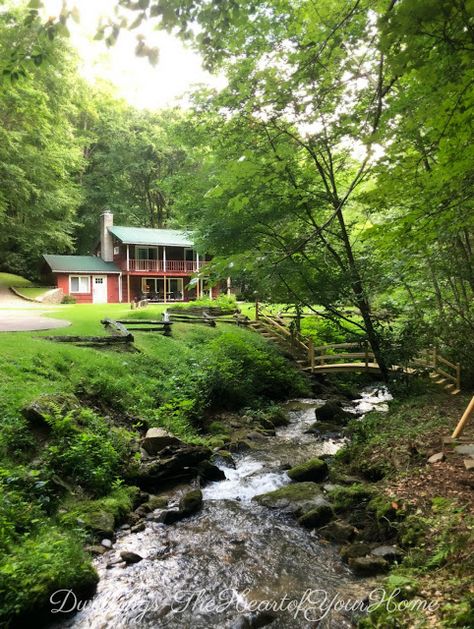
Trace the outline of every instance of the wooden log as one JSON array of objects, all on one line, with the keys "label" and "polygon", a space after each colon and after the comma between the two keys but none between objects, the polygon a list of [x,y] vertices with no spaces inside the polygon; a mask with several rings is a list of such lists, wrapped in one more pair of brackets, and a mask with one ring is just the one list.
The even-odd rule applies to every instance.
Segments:
[{"label": "wooden log", "polygon": [[463,414],[452,435],[453,439],[457,438],[461,433],[465,427],[469,419],[474,411],[474,395],[471,400]]},{"label": "wooden log", "polygon": [[125,336],[106,336],[102,337],[94,336],[81,336],[65,335],[63,336],[45,336],[40,338],[57,342],[72,343],[83,343],[104,344],[127,343],[133,341],[133,335]]},{"label": "wooden log", "polygon": [[117,323],[125,325],[134,325],[138,324],[140,325],[144,324],[161,325],[165,325],[166,322],[159,320],[137,319],[139,318],[135,319],[128,319],[118,320]]}]

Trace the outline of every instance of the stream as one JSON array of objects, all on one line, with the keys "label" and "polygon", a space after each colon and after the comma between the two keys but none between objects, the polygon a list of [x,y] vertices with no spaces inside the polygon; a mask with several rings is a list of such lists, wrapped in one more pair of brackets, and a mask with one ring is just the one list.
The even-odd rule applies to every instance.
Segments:
[{"label": "stream", "polygon": [[[320,627],[343,629],[353,626],[350,611],[336,610],[329,602],[358,603],[371,589],[371,581],[356,578],[340,559],[337,547],[302,528],[289,516],[259,505],[251,500],[255,495],[274,490],[290,482],[284,469],[319,455],[336,453],[344,440],[321,440],[305,432],[315,420],[315,410],[325,400],[301,399],[288,402],[286,408],[290,422],[288,426],[277,429],[275,437],[264,437],[254,450],[234,455],[235,468],[222,466],[227,479],[209,484],[203,489],[203,508],[198,514],[169,526],[148,519],[143,532],[118,531],[114,548],[94,561],[100,578],[96,595],[74,616],[53,625],[57,628],[119,629],[131,626],[204,629],[225,628],[234,629],[260,625],[248,625],[243,617],[269,606],[278,618],[270,626],[285,629]],[[386,411],[390,394],[381,387],[372,386],[362,390],[360,399],[347,403],[345,409],[360,413],[372,410]],[[133,551],[145,558],[141,562],[124,567],[120,564],[109,567],[121,550]],[[178,488],[169,493],[171,502],[177,502],[184,489]],[[74,602],[70,596],[63,608],[71,607]],[[58,596],[57,607],[63,600]]]}]

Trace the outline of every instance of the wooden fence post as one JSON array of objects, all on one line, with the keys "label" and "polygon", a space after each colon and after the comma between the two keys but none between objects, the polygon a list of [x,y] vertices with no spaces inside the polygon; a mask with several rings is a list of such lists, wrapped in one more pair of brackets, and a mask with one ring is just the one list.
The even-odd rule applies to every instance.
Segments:
[{"label": "wooden fence post", "polygon": [[255,320],[258,321],[259,319],[259,303],[258,298],[256,298],[255,305]]},{"label": "wooden fence post", "polygon": [[433,368],[436,369],[437,363],[437,350],[436,345],[433,349]]},{"label": "wooden fence post", "polygon": [[458,363],[456,363],[456,387],[459,391],[461,388],[461,365],[458,361]]},{"label": "wooden fence post", "polygon": [[314,356],[315,358],[314,351],[314,344],[312,340],[308,338],[308,357],[312,373],[314,370]]},{"label": "wooden fence post", "polygon": [[368,369],[368,364],[369,360],[368,351],[368,343],[366,340],[365,345],[365,367],[367,371]]},{"label": "wooden fence post", "polygon": [[468,406],[463,414],[461,419],[455,429],[452,435],[453,439],[457,438],[461,433],[474,410],[474,396],[473,396]]}]

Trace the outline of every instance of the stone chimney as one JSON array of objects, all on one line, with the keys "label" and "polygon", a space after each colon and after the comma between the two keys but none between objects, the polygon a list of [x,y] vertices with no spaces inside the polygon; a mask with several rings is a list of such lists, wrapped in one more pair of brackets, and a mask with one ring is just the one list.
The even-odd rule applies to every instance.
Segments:
[{"label": "stone chimney", "polygon": [[109,262],[113,261],[113,236],[109,233],[108,228],[113,226],[113,213],[107,210],[101,214],[100,221],[100,255],[103,260]]}]

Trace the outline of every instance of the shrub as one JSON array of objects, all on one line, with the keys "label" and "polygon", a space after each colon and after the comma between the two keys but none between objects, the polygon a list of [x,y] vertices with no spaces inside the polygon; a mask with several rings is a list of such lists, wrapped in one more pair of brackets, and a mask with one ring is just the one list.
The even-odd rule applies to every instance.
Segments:
[{"label": "shrub", "polygon": [[61,301],[62,304],[76,304],[76,298],[70,295],[64,295]]},{"label": "shrub", "polygon": [[48,603],[51,594],[60,589],[72,589],[78,596],[91,594],[98,580],[97,575],[82,547],[82,542],[77,536],[47,525],[40,529],[34,536],[25,538],[22,544],[15,546],[13,554],[0,556],[0,625],[4,626],[20,615],[24,618],[31,613],[35,619]]}]

